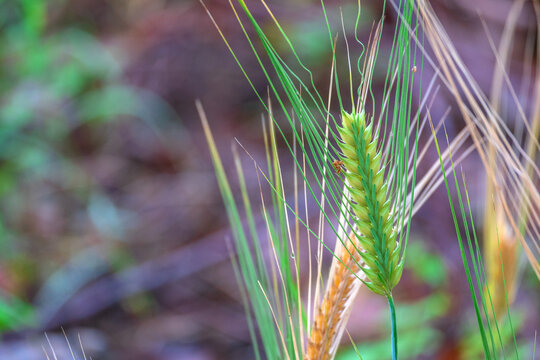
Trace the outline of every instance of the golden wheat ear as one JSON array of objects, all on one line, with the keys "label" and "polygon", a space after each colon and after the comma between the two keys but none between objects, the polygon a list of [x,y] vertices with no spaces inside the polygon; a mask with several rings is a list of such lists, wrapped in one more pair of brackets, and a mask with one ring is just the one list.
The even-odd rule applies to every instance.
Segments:
[{"label": "golden wheat ear", "polygon": [[497,218],[493,222],[493,228],[488,228],[484,229],[484,254],[486,273],[486,281],[485,296],[490,298],[492,303],[493,311],[488,314],[492,318],[499,318],[506,313],[509,306],[513,303],[518,285],[519,256],[520,252],[519,241],[508,224],[503,213],[499,212]]},{"label": "golden wheat ear", "polygon": [[351,304],[355,298],[362,283],[358,280],[358,276],[363,276],[363,274],[357,274],[360,270],[358,264],[362,261],[357,250],[359,245],[354,236],[350,236],[350,240],[346,246],[339,242],[335,257],[341,261],[334,261],[329,277],[329,282],[323,299],[315,314],[314,321],[308,343],[305,360],[329,360],[333,358],[335,354],[351,309]]}]

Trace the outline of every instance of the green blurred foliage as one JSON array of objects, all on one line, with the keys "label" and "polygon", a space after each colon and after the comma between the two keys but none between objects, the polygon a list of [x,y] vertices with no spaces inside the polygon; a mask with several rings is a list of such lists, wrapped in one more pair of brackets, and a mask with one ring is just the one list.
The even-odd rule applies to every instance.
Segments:
[{"label": "green blurred foliage", "polygon": [[412,242],[408,248],[408,252],[410,255],[407,262],[409,270],[420,280],[434,288],[440,287],[445,284],[447,275],[443,259],[439,256],[426,250],[424,244],[418,241],[416,242]]},{"label": "green blurred foliage", "polygon": [[32,305],[8,294],[0,292],[0,332],[13,329],[18,327],[35,325],[36,317]]},{"label": "green blurred foliage", "polygon": [[[122,78],[124,65],[120,59],[119,49],[107,47],[94,36],[75,24],[64,24],[57,19],[50,25],[51,9],[64,5],[64,1],[26,0],[22,1],[0,1],[0,152],[0,279],[7,278],[0,283],[0,331],[34,323],[32,306],[29,302],[36,288],[49,297],[48,302],[57,300],[58,304],[90,279],[103,274],[103,268],[67,276],[74,267],[72,261],[63,268],[52,259],[48,263],[41,263],[29,254],[29,249],[36,248],[36,241],[22,229],[21,220],[25,218],[25,211],[29,206],[26,192],[28,188],[41,188],[45,182],[65,191],[64,196],[73,198],[104,239],[123,240],[127,214],[118,208],[81,165],[78,156],[85,156],[73,150],[73,133],[83,125],[90,136],[99,137],[107,126],[120,119],[138,118],[146,123],[152,131],[157,132],[156,121],[174,118],[174,112],[156,95],[125,85]],[[122,246],[113,244],[105,253],[109,267],[117,268],[119,264],[131,263]],[[73,254],[73,261],[83,260],[87,253],[83,250],[79,257]],[[26,271],[21,271],[21,264],[25,264]]]},{"label": "green blurred foliage", "polygon": [[[516,355],[516,345],[517,347],[517,353],[520,358],[529,358],[534,348],[534,346],[523,341],[519,341],[519,345],[514,342],[515,333],[518,333],[525,319],[525,312],[518,308],[512,308],[511,318],[505,315],[502,319],[498,319],[498,331],[492,330],[497,337],[500,337],[500,342],[504,345],[501,347],[495,344],[501,358],[514,358]],[[473,321],[463,324],[463,334],[460,346],[464,358],[469,359],[478,359],[484,357],[484,350],[478,329],[478,325]],[[469,319],[473,320],[475,316],[471,313]],[[490,326],[495,327],[496,325],[492,323]],[[494,339],[494,342],[497,343],[498,339]]]}]

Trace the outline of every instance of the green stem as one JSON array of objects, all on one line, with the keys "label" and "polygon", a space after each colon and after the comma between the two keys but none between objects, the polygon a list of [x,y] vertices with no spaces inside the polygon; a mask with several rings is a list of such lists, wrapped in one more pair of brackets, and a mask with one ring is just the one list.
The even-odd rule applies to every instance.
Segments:
[{"label": "green stem", "polygon": [[392,356],[392,360],[398,360],[397,341],[397,331],[396,318],[394,301],[391,293],[387,297],[388,302],[391,316],[391,336]]}]

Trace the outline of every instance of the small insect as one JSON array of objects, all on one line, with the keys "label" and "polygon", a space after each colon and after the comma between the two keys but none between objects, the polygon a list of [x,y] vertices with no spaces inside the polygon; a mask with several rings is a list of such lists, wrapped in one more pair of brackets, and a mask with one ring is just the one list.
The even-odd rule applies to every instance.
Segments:
[{"label": "small insect", "polygon": [[332,164],[336,172],[336,174],[340,174],[340,173],[342,169],[343,163],[344,165],[343,161],[335,159]]},{"label": "small insect", "polygon": [[415,66],[413,66],[412,71],[414,73],[416,73],[417,69],[417,67]]}]

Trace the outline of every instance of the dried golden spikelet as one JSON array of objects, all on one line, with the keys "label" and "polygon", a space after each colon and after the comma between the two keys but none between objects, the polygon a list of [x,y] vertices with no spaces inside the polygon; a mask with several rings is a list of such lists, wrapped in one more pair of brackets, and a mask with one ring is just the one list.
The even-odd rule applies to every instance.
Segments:
[{"label": "dried golden spikelet", "polygon": [[[507,311],[507,305],[511,305],[514,299],[517,287],[518,264],[521,250],[519,242],[510,227],[503,218],[499,216],[494,225],[497,228],[488,230],[484,238],[485,243],[484,246],[487,275],[486,283],[489,290],[489,297],[493,305],[494,314],[498,317]],[[489,316],[493,316],[492,311]]]},{"label": "dried golden spikelet", "polygon": [[354,287],[359,283],[356,273],[360,270],[359,265],[361,258],[357,250],[359,245],[353,234],[346,247],[341,245],[334,261],[335,268],[331,275],[325,294],[321,303],[316,312],[313,325],[308,342],[305,360],[328,360],[332,359],[340,337],[340,328],[344,323],[348,316],[348,306],[356,296],[358,287]]}]

